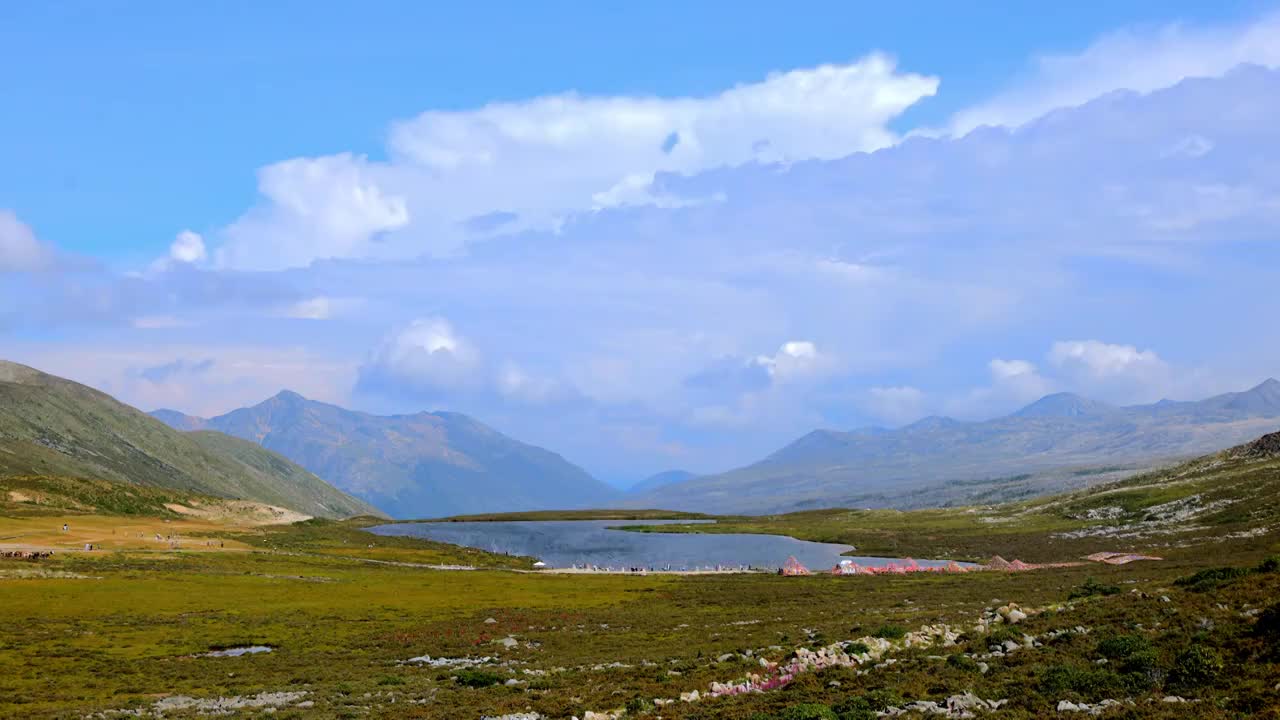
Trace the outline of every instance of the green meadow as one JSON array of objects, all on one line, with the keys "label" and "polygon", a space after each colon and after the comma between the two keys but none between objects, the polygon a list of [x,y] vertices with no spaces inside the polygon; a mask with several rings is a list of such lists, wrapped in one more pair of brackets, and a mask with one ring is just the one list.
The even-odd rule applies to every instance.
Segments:
[{"label": "green meadow", "polygon": [[[966,559],[991,557],[1077,564],[1024,572],[855,576],[541,574],[529,570],[532,560],[366,531],[374,518],[264,526],[203,522],[166,514],[147,498],[114,513],[10,500],[0,521],[0,536],[57,541],[62,521],[105,544],[93,552],[60,551],[43,560],[0,559],[0,718],[199,717],[218,712],[243,717],[389,718],[576,717],[760,720],[863,720],[891,708],[969,697],[1001,702],[978,715],[996,718],[1054,717],[1061,702],[1097,710],[1102,718],[1280,718],[1280,561],[1275,525],[1280,461],[1215,457],[1092,491],[1002,506],[908,512],[836,510],[756,518],[719,518],[717,524],[675,528],[693,532],[772,532],[855,544],[859,553]],[[837,647],[852,653],[941,623],[953,630],[953,643],[891,648],[874,663],[812,670],[771,691],[706,698],[713,683],[734,683],[761,671],[761,661],[786,664],[807,650]],[[1137,551],[1165,558],[1114,566],[1080,560],[1096,550]],[[977,627],[977,620],[1012,602],[1028,612],[1020,624]],[[157,545],[145,537],[154,528],[182,528],[182,546]],[[211,658],[210,651],[253,645],[271,647],[270,653]],[[657,515],[610,511],[618,519]]]}]

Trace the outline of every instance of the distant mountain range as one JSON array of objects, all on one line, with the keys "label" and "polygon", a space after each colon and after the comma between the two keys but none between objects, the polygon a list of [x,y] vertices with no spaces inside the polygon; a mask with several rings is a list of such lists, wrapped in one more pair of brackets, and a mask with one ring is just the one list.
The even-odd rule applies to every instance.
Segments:
[{"label": "distant mountain range", "polygon": [[180,433],[144,413],[91,388],[21,365],[0,360],[0,475],[39,475],[111,481],[276,505],[310,515],[335,518],[363,514],[381,514],[371,505],[346,495],[284,457],[253,444],[215,432]]},{"label": "distant mountain range", "polygon": [[930,417],[896,430],[813,431],[755,464],[720,474],[697,477],[628,496],[627,506],[721,513],[762,513],[821,507],[857,506],[906,507],[994,501],[1055,491],[1162,462],[1226,448],[1280,427],[1280,382],[1271,379],[1247,391],[1230,393],[1195,402],[1162,401],[1151,405],[1117,407],[1068,393],[1049,395],[1008,416],[987,421],[965,422],[943,417]]},{"label": "distant mountain range", "polygon": [[512,439],[463,414],[445,412],[382,416],[348,410],[285,391],[259,404],[210,419],[194,417],[170,410],[157,410],[153,416],[184,432],[209,429],[247,440],[284,455],[338,487],[377,506],[401,519],[524,510],[604,507],[615,503],[621,494],[553,452]]},{"label": "distant mountain range", "polygon": [[652,475],[640,481],[628,488],[627,492],[631,494],[640,494],[649,492],[662,487],[686,481],[696,477],[696,474],[682,470],[669,470]]}]

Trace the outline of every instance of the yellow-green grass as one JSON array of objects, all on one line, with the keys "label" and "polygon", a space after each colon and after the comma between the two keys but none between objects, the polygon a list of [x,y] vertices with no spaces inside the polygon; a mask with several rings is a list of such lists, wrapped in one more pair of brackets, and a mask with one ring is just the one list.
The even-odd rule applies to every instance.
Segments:
[{"label": "yellow-green grass", "polygon": [[[1168,593],[1183,613],[1209,612],[1222,623],[1234,616],[1213,609],[1226,592],[1247,592],[1254,604],[1279,589],[1274,582],[1202,595],[1175,587],[1171,580],[1204,565],[1186,560],[1118,568],[1095,566],[1052,572],[947,576],[785,578],[753,575],[690,578],[609,576],[558,577],[496,571],[439,572],[392,565],[371,565],[340,558],[263,552],[70,555],[53,563],[9,565],[78,574],[87,578],[1,580],[0,611],[0,717],[76,717],[89,710],[143,706],[160,694],[247,695],[262,691],[305,690],[317,704],[307,717],[468,717],[533,708],[552,717],[622,705],[633,698],[674,696],[747,671],[748,663],[714,661],[722,653],[775,646],[786,649],[864,635],[886,623],[910,628],[937,621],[967,623],[995,598],[1034,605],[1063,600],[1090,576],[1149,594]],[[517,659],[533,670],[567,668],[524,688],[459,688],[450,671],[402,666],[398,662],[422,654],[451,657],[490,655]],[[935,668],[917,659],[891,674],[859,684],[842,675],[845,691],[891,680],[903,693],[927,696],[968,689],[1009,694],[1016,680],[1034,678],[1040,669],[1014,663],[989,679],[954,673],[939,679]],[[802,700],[833,701],[838,692],[808,683],[771,696],[710,703],[716,714],[681,706],[663,717],[751,717],[756,711]],[[1172,622],[1153,599],[1135,615],[1126,596],[1098,601],[1116,616],[1088,622]],[[195,658],[190,655],[237,644],[267,644],[278,649],[269,655],[238,658]],[[508,635],[540,645],[506,650],[492,641]],[[1070,626],[1092,617],[1087,610],[1059,621]],[[632,668],[589,670],[615,662]],[[430,700],[406,711],[407,699]]]},{"label": "yellow-green grass", "polygon": [[[1175,580],[1216,565],[1252,567],[1280,549],[1275,510],[1280,473],[1276,462],[1224,463],[1209,460],[1136,479],[1118,488],[991,508],[920,511],[827,511],[759,518],[729,518],[694,531],[761,531],[853,543],[866,554],[980,557],[996,552],[1029,560],[1070,560],[1091,549],[1140,550],[1157,547],[1168,560],[1116,567],[1094,564],[1037,572],[857,577],[542,575],[519,571],[528,561],[412,538],[375,536],[364,531],[378,520],[311,521],[283,527],[214,527],[208,535],[250,551],[216,552],[159,549],[60,554],[42,562],[0,561],[0,718],[76,717],[107,709],[146,708],[162,695],[245,696],[266,691],[304,691],[313,708],[282,707],[275,717],[468,718],[531,711],[554,719],[631,705],[634,718],[777,720],[806,702],[830,708],[869,691],[889,689],[906,699],[939,701],[964,691],[1011,701],[993,720],[1050,716],[1059,699],[1093,703],[1107,696],[1134,699],[1125,716],[1218,718],[1261,717],[1280,704],[1280,640],[1257,631],[1259,612],[1280,598],[1280,571],[1227,573],[1211,582],[1178,585]],[[934,657],[986,652],[987,637],[969,636],[958,647],[906,651],[895,664],[859,675],[844,669],[806,675],[781,692],[653,708],[645,703],[742,677],[757,666],[740,651],[779,661],[793,650],[868,635],[885,624],[911,629],[939,621],[967,628],[985,608],[1011,601],[1031,607],[1062,603],[1085,587],[1108,591],[1028,622],[1030,634],[1084,625],[1091,633],[989,661],[990,673]],[[1205,502],[1232,500],[1164,533],[1140,537],[1066,538],[1055,534],[1141,521],[1158,505],[1194,496]],[[1150,645],[1149,674],[1140,682],[1098,664],[1101,638],[1138,634]],[[449,658],[491,656],[517,664],[486,666],[496,679],[525,681],[519,686],[464,687],[456,670],[402,664],[421,654]],[[180,517],[46,515],[1,519],[13,527],[60,527],[59,516],[105,531],[150,523],[172,528]],[[1222,662],[1209,681],[1183,687],[1175,679],[1181,657],[1202,648]],[[272,653],[238,658],[195,657],[210,649],[243,644],[269,644]],[[487,570],[435,571],[423,564],[466,564]],[[1166,704],[1159,699],[1173,692],[1198,701],[1194,706]],[[1084,512],[1114,507],[1121,518],[1089,519]],[[513,649],[496,642],[508,636],[519,641]]]},{"label": "yellow-green grass", "polygon": [[[641,698],[671,697],[743,675],[753,663],[716,657],[749,649],[779,660],[794,648],[863,636],[886,624],[910,628],[941,621],[964,627],[995,600],[1034,606],[1060,602],[1090,578],[1125,589],[1121,595],[1089,601],[1071,612],[1037,621],[1039,630],[1085,624],[1100,632],[1127,632],[1135,622],[1169,626],[1153,636],[1171,659],[1191,637],[1199,616],[1212,617],[1227,634],[1213,642],[1234,643],[1250,621],[1238,615],[1244,601],[1259,607],[1280,590],[1280,576],[1248,577],[1203,594],[1172,583],[1206,564],[1188,560],[1123,567],[1093,566],[1035,573],[791,578],[763,575],[683,577],[551,576],[493,570],[448,572],[270,552],[141,554],[124,552],[64,557],[52,563],[0,564],[83,576],[0,580],[0,717],[80,717],[89,711],[147,706],[161,695],[244,696],[266,691],[306,691],[315,705],[303,717],[400,717],[467,718],[531,709],[553,718],[618,707]],[[946,668],[919,651],[904,657],[901,665],[862,678],[837,671],[774,694],[667,707],[662,718],[746,718],[801,702],[836,703],[842,696],[889,684],[907,697],[936,699],[971,689],[986,697],[1016,695],[1029,708],[1044,708],[1056,695],[1019,688],[1036,683],[1048,665],[1091,661],[1090,647],[1067,645],[994,664],[998,672],[985,676]],[[524,687],[464,688],[454,681],[456,671],[403,665],[400,661],[425,654],[437,657],[496,656],[549,675],[529,677],[497,667],[500,677],[528,680]],[[277,648],[271,654],[236,658],[192,657],[212,648],[259,643]],[[1275,666],[1264,663],[1243,671],[1238,681],[1253,683]],[[510,635],[522,644],[509,650],[494,641]],[[1023,711],[1006,717],[1035,717]]]}]

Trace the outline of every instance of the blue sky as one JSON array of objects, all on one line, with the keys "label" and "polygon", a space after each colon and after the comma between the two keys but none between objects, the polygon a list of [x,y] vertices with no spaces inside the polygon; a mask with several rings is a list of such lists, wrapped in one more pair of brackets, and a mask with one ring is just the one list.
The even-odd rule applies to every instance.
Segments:
[{"label": "blue sky", "polygon": [[9,111],[0,115],[1,198],[64,247],[109,259],[136,260],[165,247],[177,227],[212,228],[233,218],[254,199],[253,170],[283,158],[346,151],[380,156],[388,121],[431,109],[460,109],[572,90],[591,95],[705,95],[782,70],[852,60],[876,49],[892,53],[906,69],[943,78],[943,92],[910,108],[891,124],[901,130],[935,123],[1003,86],[1036,54],[1076,51],[1108,29],[1173,22],[1231,21],[1257,14],[1260,3],[1147,2],[1093,3],[1084,10],[1027,3],[922,3],[913,8],[834,2],[784,8],[776,3],[440,3],[382,2],[356,5],[297,2],[186,5],[152,2],[11,3],[0,9],[0,72]]},{"label": "blue sky", "polygon": [[673,466],[708,472],[747,461],[811,428],[905,423],[931,412],[977,418],[1009,411],[1047,391],[1072,390],[1121,403],[1235,390],[1272,375],[1277,342],[1240,317],[1274,302],[1277,136],[1268,122],[1280,91],[1280,15],[1273,3],[1094,3],[1086,7],[923,3],[907,9],[849,4],[505,4],[464,7],[399,2],[340,7],[284,2],[267,4],[53,3],[0,6],[0,355],[83,380],[138,405],[212,414],[257,401],[283,388],[370,411],[457,409],[563,453],[609,480],[624,481]]}]

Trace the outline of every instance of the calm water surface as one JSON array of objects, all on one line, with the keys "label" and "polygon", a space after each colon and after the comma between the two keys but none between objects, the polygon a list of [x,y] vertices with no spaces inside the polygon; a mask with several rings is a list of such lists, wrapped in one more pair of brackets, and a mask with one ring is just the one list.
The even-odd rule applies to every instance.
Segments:
[{"label": "calm water surface", "polygon": [[[376,534],[418,537],[495,552],[536,557],[554,568],[585,564],[613,568],[640,567],[663,569],[683,569],[749,566],[760,568],[778,568],[792,555],[813,570],[828,570],[842,560],[853,560],[862,565],[883,565],[895,559],[844,556],[853,547],[846,545],[811,542],[778,535],[641,533],[610,529],[625,525],[693,524],[689,521],[625,520],[601,521],[525,521],[414,523],[381,526],[370,529]],[[946,563],[918,561],[923,565]]]}]

